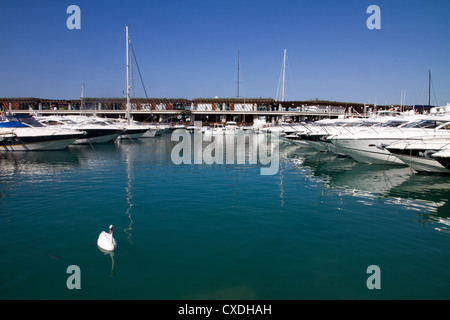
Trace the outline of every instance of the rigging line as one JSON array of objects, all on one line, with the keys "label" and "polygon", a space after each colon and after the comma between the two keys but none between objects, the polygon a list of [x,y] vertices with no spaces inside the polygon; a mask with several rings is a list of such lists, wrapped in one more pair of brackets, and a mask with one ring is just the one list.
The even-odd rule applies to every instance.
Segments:
[{"label": "rigging line", "polygon": [[288,54],[286,57],[286,62],[288,70],[289,77],[290,78],[286,81],[289,82],[291,91],[291,98],[292,100],[292,96],[295,92],[294,85],[294,79],[292,77],[291,67],[289,61]]},{"label": "rigging line", "polygon": [[439,106],[440,104],[437,98],[434,85],[433,80],[434,79],[430,78],[431,82],[431,86],[433,90],[434,96],[436,102],[436,106]]},{"label": "rigging line", "polygon": [[280,101],[281,97],[279,96],[281,95],[280,90],[282,81],[283,67],[283,63],[281,66],[279,78],[278,83],[276,95],[276,101]]},{"label": "rigging line", "polygon": [[[427,91],[428,81],[426,81],[423,88],[419,102],[420,100],[421,104],[424,100],[424,97],[426,93],[427,95]],[[427,102],[423,103],[426,104],[426,103]]]},{"label": "rigging line", "polygon": [[147,93],[140,70],[138,62],[136,58],[135,52],[132,44],[131,41],[129,43],[131,48],[132,54],[137,68],[141,82],[141,83],[143,87],[146,98],[147,103],[150,105],[150,108],[151,114],[144,122],[150,118],[151,117],[153,120],[153,113],[151,107],[151,102],[150,104],[149,99]]}]

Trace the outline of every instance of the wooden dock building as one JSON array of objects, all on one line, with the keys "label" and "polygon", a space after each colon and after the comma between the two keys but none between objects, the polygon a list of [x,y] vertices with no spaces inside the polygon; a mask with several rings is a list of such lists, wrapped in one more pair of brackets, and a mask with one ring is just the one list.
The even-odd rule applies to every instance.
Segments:
[{"label": "wooden dock building", "polygon": [[[192,121],[197,120],[209,122],[232,121],[243,123],[252,123],[256,117],[265,117],[269,122],[281,119],[289,121],[298,121],[306,119],[313,120],[326,117],[336,118],[340,115],[351,113],[355,115],[363,115],[367,112],[375,110],[376,106],[364,104],[317,100],[305,101],[276,101],[270,98],[199,98],[190,100],[181,98],[131,98],[131,114],[135,120],[156,122],[173,121]],[[0,107],[5,112],[27,114],[31,112],[42,114],[94,114],[110,117],[124,117],[126,110],[126,98],[88,98],[72,100],[43,99],[38,98],[0,98]]]}]

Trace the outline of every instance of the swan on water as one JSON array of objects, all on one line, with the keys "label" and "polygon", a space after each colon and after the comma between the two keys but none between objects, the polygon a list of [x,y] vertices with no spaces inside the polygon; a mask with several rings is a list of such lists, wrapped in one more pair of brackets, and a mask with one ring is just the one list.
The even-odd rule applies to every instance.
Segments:
[{"label": "swan on water", "polygon": [[117,248],[117,244],[113,236],[113,225],[109,225],[109,233],[102,231],[99,236],[97,241],[97,245],[102,249],[108,251],[113,251]]}]

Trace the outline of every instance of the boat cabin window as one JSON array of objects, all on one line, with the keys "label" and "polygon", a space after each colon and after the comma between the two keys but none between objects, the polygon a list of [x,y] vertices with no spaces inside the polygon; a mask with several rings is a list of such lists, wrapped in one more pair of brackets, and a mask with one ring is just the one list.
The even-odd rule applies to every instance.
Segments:
[{"label": "boat cabin window", "polygon": [[46,125],[51,126],[56,125],[60,125],[63,124],[59,121],[51,120],[43,120],[42,123],[44,123]]},{"label": "boat cabin window", "polygon": [[76,122],[68,119],[62,119],[60,120],[62,123],[69,124],[76,124]]},{"label": "boat cabin window", "polygon": [[93,120],[93,124],[94,124],[102,126],[107,126],[108,124],[104,122],[94,121]]}]

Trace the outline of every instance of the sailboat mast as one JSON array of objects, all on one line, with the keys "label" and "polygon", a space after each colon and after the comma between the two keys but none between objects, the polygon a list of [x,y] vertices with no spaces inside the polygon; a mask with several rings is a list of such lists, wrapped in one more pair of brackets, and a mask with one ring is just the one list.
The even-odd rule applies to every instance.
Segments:
[{"label": "sailboat mast", "polygon": [[126,77],[127,77],[126,81],[127,91],[126,93],[127,97],[126,110],[126,117],[129,124],[130,122],[130,108],[131,110],[130,101],[130,94],[129,75],[129,43],[128,26],[126,26]]},{"label": "sailboat mast", "polygon": [[[81,106],[80,110],[84,110],[85,114],[86,112],[85,104],[84,101],[84,97],[85,85],[83,82],[82,86],[81,97]],[[81,112],[80,113],[81,115]]]},{"label": "sailboat mast", "polygon": [[285,76],[286,58],[286,49],[284,49],[283,61],[282,74],[282,90],[281,101],[284,102],[285,92]]},{"label": "sailboat mast", "polygon": [[240,87],[240,53],[238,48],[238,58],[237,75],[237,97],[239,100],[240,96],[240,91],[239,93]]},{"label": "sailboat mast", "polygon": [[430,106],[430,101],[431,85],[431,72],[429,69],[429,86],[428,90],[429,88],[428,93],[428,106]]}]

